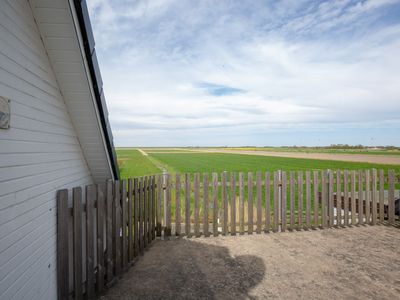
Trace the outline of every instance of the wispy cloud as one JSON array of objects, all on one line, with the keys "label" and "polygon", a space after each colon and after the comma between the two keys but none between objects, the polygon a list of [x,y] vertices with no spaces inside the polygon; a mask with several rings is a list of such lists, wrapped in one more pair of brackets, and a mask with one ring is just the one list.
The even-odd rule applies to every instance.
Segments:
[{"label": "wispy cloud", "polygon": [[191,1],[122,1],[88,0],[114,136],[117,145],[169,145],[298,144],[293,137],[301,136],[305,144],[326,143],[326,132],[330,131],[331,143],[347,142],[353,138],[354,142],[400,144],[400,138],[386,134],[394,128],[400,129],[400,19],[400,0],[340,1],[306,1],[302,0],[270,1]]}]

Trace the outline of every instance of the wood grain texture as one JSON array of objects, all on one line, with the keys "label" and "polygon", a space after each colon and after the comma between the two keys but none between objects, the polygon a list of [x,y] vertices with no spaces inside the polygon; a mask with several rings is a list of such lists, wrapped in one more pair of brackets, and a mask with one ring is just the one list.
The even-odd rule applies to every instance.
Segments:
[{"label": "wood grain texture", "polygon": [[95,185],[86,186],[86,294],[88,299],[93,299],[95,296],[95,283],[94,260],[94,255],[95,251],[94,242],[94,214],[95,210],[94,205],[96,197],[96,189]]},{"label": "wood grain texture", "polygon": [[274,192],[273,190],[274,198],[274,219],[273,230],[274,232],[278,232],[279,228],[279,174],[276,170],[274,173],[274,180],[273,184]]},{"label": "wood grain texture", "polygon": [[190,199],[191,189],[190,178],[190,174],[185,174],[185,232],[186,236],[190,237],[191,233],[191,229],[190,210]]},{"label": "wood grain texture", "polygon": [[73,252],[74,274],[74,291],[76,299],[82,299],[83,295],[82,286],[82,271],[83,273],[82,264],[82,210],[82,187],[77,187],[73,189]]},{"label": "wood grain texture", "polygon": [[281,180],[282,184],[281,201],[281,221],[282,225],[281,227],[283,232],[286,231],[287,223],[286,217],[287,197],[287,179],[286,172],[283,171],[281,176],[282,176]]},{"label": "wood grain texture", "polygon": [[213,183],[212,184],[212,188],[213,206],[213,234],[214,236],[218,236],[218,175],[217,173],[213,173],[212,176]]},{"label": "wood grain texture", "polygon": [[157,196],[156,215],[156,232],[157,236],[161,236],[162,232],[162,202],[163,188],[162,190],[163,182],[163,175],[158,175],[157,178]]},{"label": "wood grain texture", "polygon": [[203,232],[205,237],[209,237],[210,233],[209,230],[209,180],[208,173],[204,173],[203,176],[203,196],[204,206],[203,225]]},{"label": "wood grain texture", "polygon": [[262,176],[260,171],[257,171],[256,176],[256,204],[257,218],[256,233],[260,234],[262,230]]},{"label": "wood grain texture", "polygon": [[113,190],[114,184],[112,180],[108,180],[106,184],[107,191],[106,192],[106,265],[107,283],[110,283],[113,279],[114,270],[113,251],[114,247],[113,246],[113,206],[114,208],[113,199]]},{"label": "wood grain texture", "polygon": [[372,171],[372,196],[371,194],[372,200],[372,225],[376,225],[377,223],[377,171],[378,170],[374,169]]},{"label": "wood grain texture", "polygon": [[166,223],[164,235],[167,236],[171,236],[171,191],[171,178],[170,174],[166,174],[166,200],[165,198],[166,204],[166,212],[165,216],[166,218],[165,223]]},{"label": "wood grain texture", "polygon": [[131,178],[129,179],[128,180],[128,193],[127,197],[128,201],[127,206],[127,212],[128,222],[127,224],[128,228],[127,232],[128,238],[128,262],[130,263],[133,259],[134,255],[133,254],[133,207],[133,183]]},{"label": "wood grain texture", "polygon": [[235,172],[231,172],[230,181],[230,210],[231,214],[230,221],[230,231],[232,235],[236,235],[236,176]]},{"label": "wood grain texture", "polygon": [[358,174],[358,216],[358,224],[364,224],[364,207],[363,202],[364,202],[363,192],[364,188],[363,187],[363,171],[359,169]]},{"label": "wood grain texture", "polygon": [[68,244],[68,190],[64,189],[57,192],[57,254],[57,268],[58,290],[58,295],[59,299],[69,299],[69,262],[68,251],[65,250],[69,249]]},{"label": "wood grain texture", "polygon": [[322,181],[321,186],[322,184],[321,193],[321,208],[322,224],[322,228],[327,227],[327,210],[328,212],[327,205],[327,173],[326,171],[322,171]]},{"label": "wood grain texture", "polygon": [[293,230],[295,229],[295,199],[296,195],[295,194],[295,173],[294,171],[290,171],[290,229]]},{"label": "wood grain texture", "polygon": [[384,204],[384,170],[381,169],[379,172],[379,220],[381,223],[385,221]]},{"label": "wood grain texture", "polygon": [[311,180],[310,171],[306,171],[306,228],[310,228],[311,226]]},{"label": "wood grain texture", "polygon": [[389,170],[388,173],[388,220],[389,224],[394,224],[395,218],[395,187],[394,170]]},{"label": "wood grain texture", "polygon": [[334,174],[333,170],[329,170],[328,173],[328,197],[329,217],[329,225],[330,227],[334,226],[334,182]]},{"label": "wood grain texture", "polygon": [[271,208],[270,204],[271,204],[270,194],[271,190],[270,185],[270,174],[271,173],[267,172],[265,174],[265,231],[268,232],[270,231],[271,221]]},{"label": "wood grain texture", "polygon": [[349,201],[348,176],[348,170],[344,170],[343,176],[344,186],[343,191],[344,189],[344,225],[347,226],[349,225]]},{"label": "wood grain texture", "polygon": [[199,173],[195,173],[194,176],[194,235],[197,237],[201,236],[200,235],[200,209],[200,178]]},{"label": "wood grain texture", "polygon": [[248,234],[252,234],[253,232],[253,175],[250,171],[248,174],[248,200],[247,198],[248,206],[248,228],[247,230]]},{"label": "wood grain texture", "polygon": [[371,205],[370,200],[371,202],[370,187],[370,183],[371,185],[370,178],[370,170],[365,170],[365,214],[366,222],[367,224],[371,224]]},{"label": "wood grain texture", "polygon": [[175,235],[179,236],[181,233],[181,178],[179,173],[176,174],[175,183]]},{"label": "wood grain texture", "polygon": [[122,180],[121,183],[122,184],[121,189],[121,215],[122,219],[121,226],[121,232],[122,262],[122,268],[126,269],[128,260],[127,257],[127,253],[128,255],[127,248],[127,199],[126,180]]},{"label": "wood grain texture", "polygon": [[139,244],[140,239],[139,235],[140,219],[140,194],[139,179],[135,177],[133,182],[134,188],[134,256],[136,257],[139,253]]},{"label": "wood grain texture", "polygon": [[303,225],[304,220],[303,203],[304,202],[303,195],[303,183],[304,185],[303,178],[303,173],[302,171],[298,171],[298,181],[297,179],[298,193],[298,229],[302,229],[304,224]]},{"label": "wood grain texture", "polygon": [[105,274],[104,257],[104,246],[105,228],[104,224],[105,212],[105,188],[104,184],[97,184],[97,214],[96,218],[97,226],[97,250],[96,254],[97,258],[97,264],[96,262],[97,268],[96,279],[97,293],[102,293],[104,289],[104,278]]},{"label": "wood grain texture", "polygon": [[354,171],[351,171],[351,225],[355,225],[356,223],[356,183],[356,171],[352,170]]},{"label": "wood grain texture", "polygon": [[314,214],[313,212],[314,218],[314,228],[315,228],[319,227],[320,223],[319,212],[320,203],[319,198],[319,172],[315,170],[313,173],[313,189],[314,193],[313,198],[314,202]]},{"label": "wood grain texture", "polygon": [[225,235],[227,234],[228,228],[228,204],[227,185],[227,172],[222,172],[221,176],[222,186],[222,210],[223,214],[222,221],[222,234]]},{"label": "wood grain texture", "polygon": [[342,183],[341,176],[341,170],[337,170],[336,173],[336,204],[336,213],[337,225],[340,226],[343,224],[342,219],[342,209],[343,211],[342,202],[342,196],[341,187]]},{"label": "wood grain texture", "polygon": [[244,234],[244,222],[245,224],[244,217],[244,176],[243,172],[240,172],[239,175],[239,232],[240,234]]}]

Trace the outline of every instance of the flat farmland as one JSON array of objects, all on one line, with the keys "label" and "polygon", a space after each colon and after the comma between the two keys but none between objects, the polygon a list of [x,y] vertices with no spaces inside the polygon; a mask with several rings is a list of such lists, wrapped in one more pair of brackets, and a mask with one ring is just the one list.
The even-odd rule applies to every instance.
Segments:
[{"label": "flat farmland", "polygon": [[165,170],[171,173],[193,173],[198,172],[202,173],[221,172],[225,171],[232,172],[245,172],[268,171],[272,172],[278,170],[289,171],[334,169],[332,170],[341,169],[356,170],[373,168],[386,170],[391,169],[399,170],[400,164],[396,165],[390,164],[320,159],[302,158],[271,156],[255,154],[230,153],[227,151],[223,153],[216,153],[211,150],[179,148],[181,149],[149,149],[141,148],[145,155],[134,149],[130,149],[118,148],[117,153],[122,177],[125,178],[160,173]]}]

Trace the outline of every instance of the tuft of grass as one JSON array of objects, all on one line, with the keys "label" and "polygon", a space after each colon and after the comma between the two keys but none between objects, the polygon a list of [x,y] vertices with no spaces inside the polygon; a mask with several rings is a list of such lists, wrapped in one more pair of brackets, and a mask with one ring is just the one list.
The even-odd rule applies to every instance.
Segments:
[{"label": "tuft of grass", "polygon": [[147,175],[157,174],[161,172],[160,168],[157,167],[155,163],[150,160],[147,156],[145,156],[136,149],[116,149],[117,156],[120,173],[122,179],[130,178]]}]

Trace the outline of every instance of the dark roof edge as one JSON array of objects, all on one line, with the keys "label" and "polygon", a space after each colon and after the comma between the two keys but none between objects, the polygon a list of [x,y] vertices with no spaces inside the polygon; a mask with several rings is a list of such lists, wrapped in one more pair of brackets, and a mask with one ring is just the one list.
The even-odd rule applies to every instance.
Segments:
[{"label": "dark roof edge", "polygon": [[113,143],[113,138],[108,118],[108,113],[102,86],[102,80],[94,46],[94,39],[89,16],[87,5],[85,0],[74,0],[75,8],[77,15],[82,36],[86,58],[88,63],[91,78],[95,95],[95,98],[99,112],[101,125],[105,138],[108,153],[112,167],[112,170],[115,180],[120,179],[116,153]]}]

